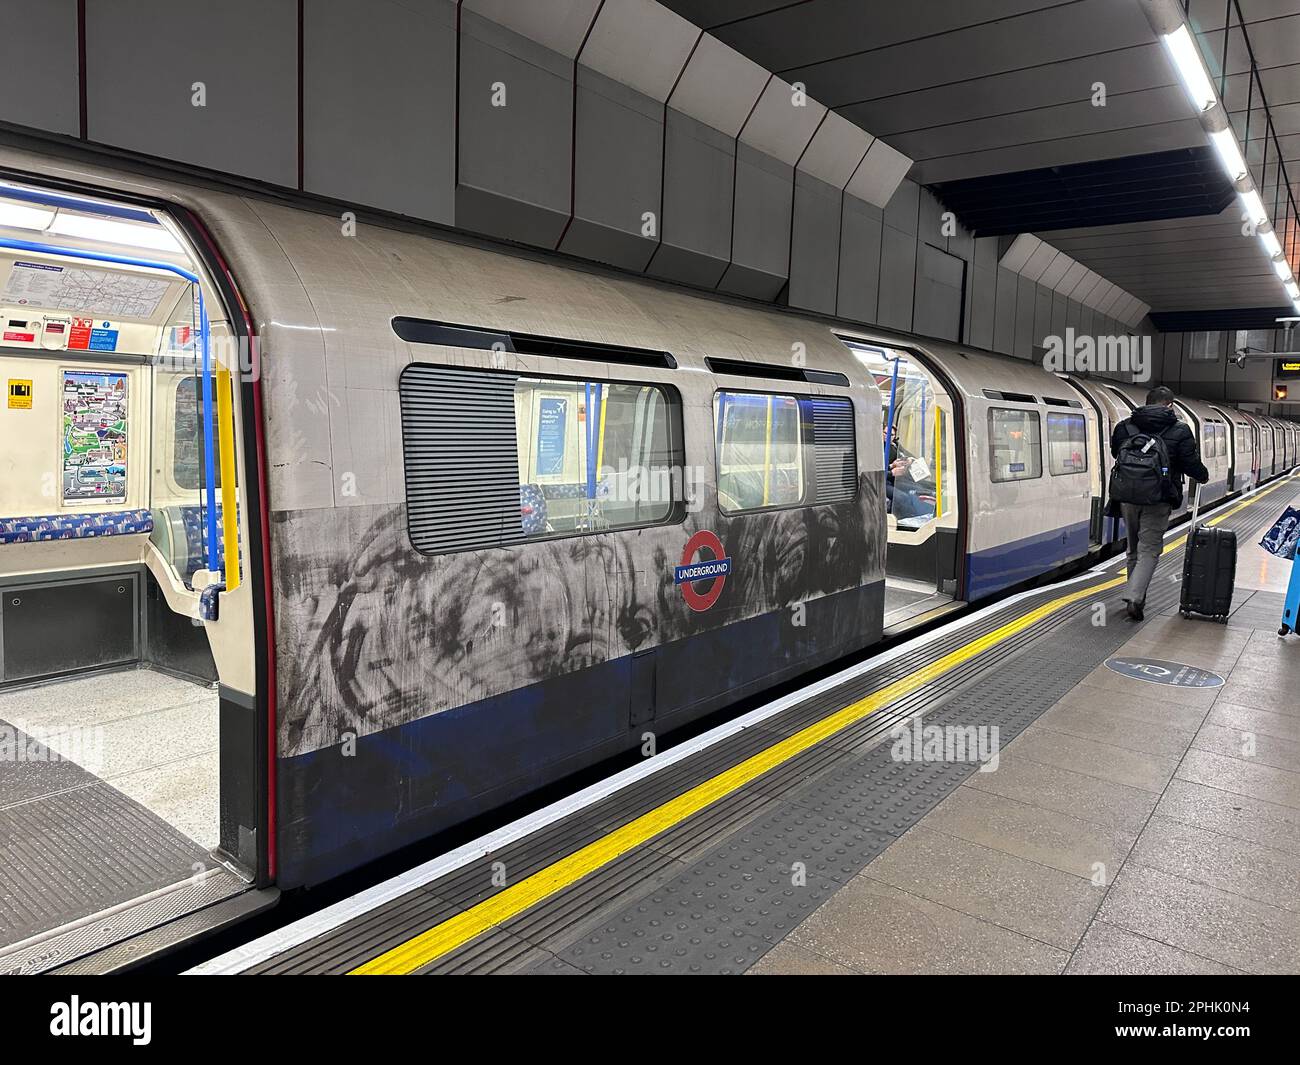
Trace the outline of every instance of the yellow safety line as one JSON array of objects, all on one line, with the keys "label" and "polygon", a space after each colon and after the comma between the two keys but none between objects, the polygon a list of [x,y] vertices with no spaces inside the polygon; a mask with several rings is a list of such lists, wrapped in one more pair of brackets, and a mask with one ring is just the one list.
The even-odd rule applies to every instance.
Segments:
[{"label": "yellow safety line", "polygon": [[[504,890],[351,970],[350,975],[399,975],[413,973],[569,886],[794,757],[884,707],[908,695],[987,650],[1020,633],[1064,607],[1126,583],[1122,575],[1054,599],[951,652],[915,672],[805,728]],[[1213,520],[1217,524],[1287,482],[1280,482]],[[1168,546],[1173,549],[1185,541],[1185,536]]]},{"label": "yellow safety line", "polygon": [[221,366],[217,371],[217,409],[224,550],[225,583],[228,592],[236,589],[240,583],[240,560],[235,483],[234,426],[231,372]]},{"label": "yellow safety line", "polygon": [[878,710],[902,698],[1066,606],[1124,583],[1122,578],[1114,578],[1050,601],[901,679],[807,727],[525,879],[352,970],[351,975],[408,974],[424,966],[581,879],[792,758]]},{"label": "yellow safety line", "polygon": [[767,402],[765,448],[764,453],[764,472],[763,505],[768,505],[770,490],[770,462],[773,397],[767,396]]}]

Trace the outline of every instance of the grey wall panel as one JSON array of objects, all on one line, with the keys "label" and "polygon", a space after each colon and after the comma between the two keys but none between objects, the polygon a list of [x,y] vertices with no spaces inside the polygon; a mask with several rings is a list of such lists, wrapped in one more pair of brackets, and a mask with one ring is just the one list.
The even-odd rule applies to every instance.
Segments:
[{"label": "grey wall panel", "polygon": [[1018,291],[1018,275],[1008,269],[998,266],[996,270],[996,295],[993,349],[1007,355],[1013,351],[1015,342],[1016,308]]},{"label": "grey wall panel", "polygon": [[1066,328],[1072,328],[1077,333],[1081,333],[1081,319],[1082,305],[1076,301],[1067,299],[1066,308]]},{"label": "grey wall panel", "polygon": [[[542,246],[554,247],[569,220],[571,203],[573,92],[573,63],[468,11],[461,11],[459,157],[455,223],[462,228]],[[506,106],[493,106],[494,84],[504,85]]]},{"label": "grey wall panel", "polygon": [[77,0],[6,0],[0,7],[0,32],[3,36],[4,57],[0,64],[0,120],[73,136],[79,133],[79,81],[77,43]]},{"label": "grey wall panel", "polygon": [[969,332],[967,338],[968,343],[981,348],[994,349],[994,328],[997,292],[997,271],[976,266],[969,269],[971,297]]},{"label": "grey wall panel", "polygon": [[970,339],[973,315],[974,289],[974,269],[967,260],[966,264],[963,299],[963,319],[959,339],[967,344],[972,343]]},{"label": "grey wall panel", "polygon": [[886,225],[910,234],[917,234],[917,228],[921,187],[914,182],[904,180],[899,185],[885,208],[884,220]]},{"label": "grey wall panel", "polygon": [[791,306],[834,315],[837,301],[840,248],[842,191],[799,169],[796,173],[788,302]]},{"label": "grey wall panel", "polygon": [[877,318],[882,232],[882,210],[877,207],[846,193],[843,202],[837,315],[866,322],[875,322]]},{"label": "grey wall panel", "polygon": [[1035,284],[1035,310],[1034,327],[1031,348],[1038,348],[1044,346],[1044,339],[1051,331],[1052,298],[1053,294],[1051,289]]},{"label": "grey wall panel", "polygon": [[[246,0],[229,0],[219,5],[187,5],[161,0],[119,0],[115,3],[91,3],[86,7],[87,83],[87,122],[89,139],[176,161],[252,177],[283,186],[297,186],[297,7],[293,4]],[[203,83],[205,106],[194,106],[195,83]],[[66,46],[75,47],[75,34]]]},{"label": "grey wall panel", "polygon": [[665,139],[663,210],[660,244],[647,269],[652,275],[710,288],[716,287],[730,259],[732,203],[735,175],[735,140],[669,107]]},{"label": "grey wall panel", "polygon": [[919,240],[942,250],[947,248],[948,238],[944,233],[943,216],[945,210],[937,198],[928,189],[920,188],[918,196],[918,215],[917,222]]},{"label": "grey wall panel", "polygon": [[878,315],[878,324],[911,331],[913,316],[917,247],[915,235],[899,230],[887,224],[882,228],[882,252]]},{"label": "grey wall panel", "polygon": [[965,261],[933,245],[924,243],[917,246],[916,285],[913,330],[924,335],[955,341],[959,338],[961,330]]},{"label": "grey wall panel", "polygon": [[1063,338],[1066,326],[1066,318],[1067,300],[1062,294],[1053,292],[1051,312],[1050,333],[1055,336]]},{"label": "grey wall panel", "polygon": [[731,262],[719,285],[722,290],[761,299],[774,299],[785,285],[789,270],[790,233],[793,199],[793,167],[768,156],[741,141],[737,145]]},{"label": "grey wall panel", "polygon": [[948,239],[947,250],[951,253],[969,262],[973,261],[975,257],[975,239],[969,230],[957,223],[954,232]]},{"label": "grey wall panel", "polygon": [[[415,7],[388,0],[318,0],[304,7],[303,135],[304,145],[304,187],[310,192],[443,223],[454,221],[456,8],[449,0],[429,0]],[[355,32],[361,22],[367,27],[364,33]]]},{"label": "grey wall panel", "polygon": [[977,237],[973,239],[974,257],[975,265],[980,268],[991,270],[997,266],[999,257],[999,237],[994,236],[990,237]]},{"label": "grey wall panel", "polygon": [[662,209],[661,184],[663,171],[664,105],[579,64],[577,75],[574,190],[574,216],[559,248],[566,252],[638,271],[644,269],[657,248]]},{"label": "grey wall panel", "polygon": [[1021,358],[1028,358],[1031,353],[1033,344],[1036,292],[1036,287],[1032,281],[1018,275],[1017,280],[1015,330],[1011,354]]}]

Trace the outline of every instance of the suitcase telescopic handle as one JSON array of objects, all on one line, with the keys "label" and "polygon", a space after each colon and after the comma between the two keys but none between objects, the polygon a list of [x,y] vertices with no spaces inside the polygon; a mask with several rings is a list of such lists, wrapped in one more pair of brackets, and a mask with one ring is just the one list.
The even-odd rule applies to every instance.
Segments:
[{"label": "suitcase telescopic handle", "polygon": [[1196,530],[1199,512],[1201,485],[1199,482],[1194,482],[1192,512],[1190,524],[1190,535],[1194,535]]}]

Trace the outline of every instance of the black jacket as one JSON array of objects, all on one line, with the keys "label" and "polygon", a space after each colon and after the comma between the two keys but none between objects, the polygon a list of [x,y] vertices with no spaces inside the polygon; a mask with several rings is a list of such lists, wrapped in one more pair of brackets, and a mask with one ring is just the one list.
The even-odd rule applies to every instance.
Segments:
[{"label": "black jacket", "polygon": [[1170,500],[1175,509],[1182,505],[1184,475],[1202,484],[1208,481],[1209,474],[1201,459],[1198,444],[1190,428],[1178,419],[1172,407],[1161,405],[1147,405],[1136,410],[1133,415],[1117,424],[1112,434],[1111,443],[1112,458],[1117,456],[1120,446],[1129,436],[1126,426],[1131,422],[1139,431],[1153,435],[1160,435],[1164,440],[1170,463],[1170,480],[1175,498]]}]

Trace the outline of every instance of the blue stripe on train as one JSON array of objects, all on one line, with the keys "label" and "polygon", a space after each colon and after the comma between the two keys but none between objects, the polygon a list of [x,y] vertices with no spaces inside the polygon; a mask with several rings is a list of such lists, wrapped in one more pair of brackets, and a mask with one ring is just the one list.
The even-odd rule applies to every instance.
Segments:
[{"label": "blue stripe on train", "polygon": [[967,562],[968,579],[967,594],[969,601],[983,598],[1008,587],[1040,575],[1058,566],[1086,555],[1090,546],[1089,523],[1085,521],[968,555]]}]

